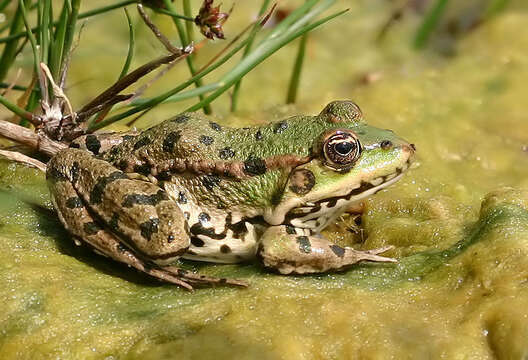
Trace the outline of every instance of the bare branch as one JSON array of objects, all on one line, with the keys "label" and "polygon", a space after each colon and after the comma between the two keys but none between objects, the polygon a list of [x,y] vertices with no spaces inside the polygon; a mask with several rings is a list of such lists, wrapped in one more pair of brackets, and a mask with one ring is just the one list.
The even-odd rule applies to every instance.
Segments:
[{"label": "bare branch", "polygon": [[11,160],[25,164],[36,168],[44,172],[46,172],[46,164],[43,163],[37,160],[27,156],[21,153],[17,152],[2,150],[0,150],[0,156],[2,156],[10,160]]},{"label": "bare branch", "polygon": [[52,140],[43,134],[36,133],[29,129],[0,119],[0,135],[16,142],[27,146],[49,156],[55,155],[58,151],[67,147],[67,145]]},{"label": "bare branch", "polygon": [[179,49],[178,53],[174,53],[154,60],[148,63],[143,65],[125,76],[112,85],[94,99],[84,106],[78,113],[85,113],[92,108],[99,105],[107,102],[129,86],[160,66],[177,60],[185,57],[192,53],[193,48],[188,46],[183,49]]}]

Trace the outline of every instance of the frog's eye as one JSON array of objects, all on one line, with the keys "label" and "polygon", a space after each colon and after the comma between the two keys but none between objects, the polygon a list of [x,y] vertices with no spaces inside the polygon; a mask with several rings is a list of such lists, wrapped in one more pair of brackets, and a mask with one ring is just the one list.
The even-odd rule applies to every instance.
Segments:
[{"label": "frog's eye", "polygon": [[354,133],[346,131],[337,130],[323,142],[323,154],[327,163],[327,165],[337,170],[346,170],[350,169],[358,158],[361,152],[361,145]]}]

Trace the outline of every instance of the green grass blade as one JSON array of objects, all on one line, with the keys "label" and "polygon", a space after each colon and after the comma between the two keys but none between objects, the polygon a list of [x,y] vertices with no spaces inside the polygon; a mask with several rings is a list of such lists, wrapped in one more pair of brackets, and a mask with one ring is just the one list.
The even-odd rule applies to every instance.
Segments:
[{"label": "green grass blade", "polygon": [[124,8],[125,13],[127,20],[129,31],[129,43],[127,55],[126,59],[121,72],[119,76],[119,80],[123,77],[128,73],[132,59],[134,54],[135,40],[135,32],[133,24],[131,20],[130,14],[126,8]]},{"label": "green grass blade", "polygon": [[304,34],[301,38],[297,55],[291,77],[287,95],[286,103],[290,104],[296,102],[298,87],[299,89],[300,77],[305,55],[305,51],[308,34]]},{"label": "green grass blade", "polygon": [[[19,41],[17,39],[19,38],[14,38],[7,41],[0,58],[0,81],[4,80],[15,58],[17,51]],[[21,10],[19,6],[15,12],[10,29],[10,34],[19,33],[22,29],[24,25]]]},{"label": "green grass blade", "polygon": [[29,120],[32,118],[32,114],[29,112],[21,108],[10,102],[4,97],[0,95],[0,104],[4,105],[6,108],[23,119]]},{"label": "green grass blade", "polygon": [[2,0],[4,1],[0,1],[0,12],[2,12],[7,6],[12,1],[10,0]]},{"label": "green grass blade", "polygon": [[421,49],[426,45],[429,38],[431,34],[437,25],[448,4],[448,0],[437,0],[437,1],[426,15],[417,32],[414,41],[413,45],[415,49]]},{"label": "green grass blade", "polygon": [[294,39],[332,19],[343,14],[346,10],[333,14],[311,24],[306,25],[299,28],[299,23],[303,23],[316,16],[334,3],[334,0],[323,1],[323,6],[313,9],[294,23],[282,34],[278,34],[273,37],[268,37],[260,43],[256,49],[244,59],[219,81],[223,86],[212,94],[202,101],[190,107],[187,111],[196,111],[206,104],[211,102],[219,96],[251,70],[279,49]]},{"label": "green grass blade", "polygon": [[[185,26],[186,24],[186,34],[188,41],[193,41],[194,39],[194,22],[192,21],[186,21]],[[192,19],[192,11],[191,7],[190,0],[183,0],[183,5],[184,15],[187,17]]]},{"label": "green grass blade", "polygon": [[26,28],[27,36],[30,42],[32,47],[33,57],[33,66],[35,74],[38,73],[39,55],[39,51],[37,45],[36,39],[34,35],[31,31],[31,28],[29,24],[25,7],[24,0],[19,0],[19,7],[21,10],[23,20]]},{"label": "green grass blade", "polygon": [[[92,16],[101,14],[112,10],[132,4],[137,3],[137,0],[125,0],[118,3],[91,10],[78,15],[78,20],[84,19]],[[3,43],[22,38],[26,36],[26,32],[20,32],[20,30],[16,32],[12,32],[8,37],[0,38],[0,43]],[[34,32],[38,31],[38,27],[30,29]],[[65,0],[64,4],[70,5],[69,0]],[[54,26],[58,25],[54,22]]]},{"label": "green grass blade", "polygon": [[[195,83],[196,79],[202,78],[222,65],[243,48],[249,39],[245,39],[228,53],[223,57],[187,81],[168,91],[155,97],[148,99],[139,99],[135,100],[131,103],[134,107],[122,113],[115,115],[95,124],[89,128],[90,131],[94,131],[115,122],[137,113],[153,107],[163,102],[176,102],[190,97],[187,95],[181,96],[177,94],[182,90]],[[214,84],[206,85],[200,87],[191,92],[191,98],[197,95],[197,91],[202,94],[215,90],[223,84],[215,83]]]},{"label": "green grass blade", "polygon": [[68,18],[68,9],[65,1],[58,21],[53,35],[54,38],[52,48],[50,55],[49,67],[52,74],[54,80],[58,81],[59,76],[60,72],[60,68],[63,55],[63,50],[66,33]]},{"label": "green grass blade", "polygon": [[66,70],[67,65],[70,55],[70,51],[73,43],[73,39],[75,34],[76,29],[76,25],[78,18],[78,14],[80,6],[80,0],[72,0],[71,8],[71,12],[69,16],[65,36],[63,49],[62,54],[60,71],[64,74]]},{"label": "green grass blade", "polygon": [[[256,23],[254,26],[249,36],[249,40],[244,50],[243,57],[246,57],[251,50],[255,37],[260,28],[260,24]],[[242,79],[240,79],[235,85],[232,96],[231,107],[231,112],[235,112],[237,108],[238,104],[238,98]],[[263,0],[261,7],[259,11],[258,17],[262,16],[268,7],[270,0]]]}]

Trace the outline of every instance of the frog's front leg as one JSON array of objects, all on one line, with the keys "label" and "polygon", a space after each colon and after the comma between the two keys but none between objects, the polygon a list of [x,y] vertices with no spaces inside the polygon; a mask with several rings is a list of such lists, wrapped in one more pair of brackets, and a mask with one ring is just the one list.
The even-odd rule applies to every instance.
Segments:
[{"label": "frog's front leg", "polygon": [[387,247],[365,251],[359,251],[349,247],[341,247],[332,243],[320,236],[314,236],[298,235],[298,233],[303,233],[303,231],[287,225],[269,227],[261,237],[258,254],[265,266],[278,271],[283,274],[295,274],[318,273],[339,270],[348,266],[362,261],[385,262],[396,262],[395,259],[384,257],[377,255],[391,249],[391,247]]},{"label": "frog's front leg", "polygon": [[168,265],[186,251],[190,244],[187,224],[179,207],[168,196],[165,191],[153,184],[143,181],[130,179],[128,175],[120,171],[107,162],[95,158],[88,152],[75,149],[67,149],[60,152],[48,163],[47,178],[53,201],[62,222],[70,232],[90,245],[102,254],[129,265],[152,276],[191,289],[191,284],[220,283],[243,285],[239,282],[197,275]]}]

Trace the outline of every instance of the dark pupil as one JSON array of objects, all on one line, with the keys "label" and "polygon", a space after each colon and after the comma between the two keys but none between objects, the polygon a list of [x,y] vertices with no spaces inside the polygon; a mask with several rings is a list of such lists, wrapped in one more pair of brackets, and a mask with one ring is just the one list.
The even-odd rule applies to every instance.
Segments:
[{"label": "dark pupil", "polygon": [[352,150],[354,148],[354,144],[351,142],[340,142],[335,145],[335,151],[340,155],[345,156],[349,154]]}]

